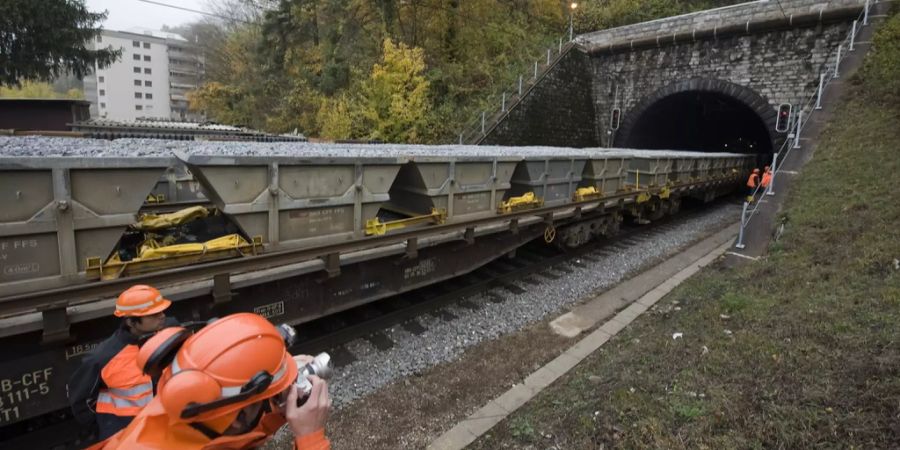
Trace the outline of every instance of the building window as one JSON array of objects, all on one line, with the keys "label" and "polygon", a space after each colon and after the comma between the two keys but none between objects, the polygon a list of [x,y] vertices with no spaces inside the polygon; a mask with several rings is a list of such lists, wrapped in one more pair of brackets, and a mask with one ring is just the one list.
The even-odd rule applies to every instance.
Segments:
[{"label": "building window", "polygon": [[105,81],[104,76],[100,76],[99,75],[98,80],[101,83]]},{"label": "building window", "polygon": [[152,87],[152,82],[149,80],[145,80],[144,82],[144,86],[147,87]]},{"label": "building window", "polygon": [[139,67],[134,67],[133,69],[134,73],[141,73],[141,68]]},{"label": "building window", "polygon": [[100,104],[100,108],[106,108],[106,103],[102,102]]},{"label": "building window", "polygon": [[135,105],[135,110],[139,110],[137,111],[143,110],[143,106],[141,105]]},{"label": "building window", "polygon": [[143,58],[144,61],[147,62],[151,61],[151,56],[149,55],[144,55]]},{"label": "building window", "polygon": [[134,85],[137,86],[141,86],[141,80],[137,79],[135,80],[134,81]]},{"label": "building window", "polygon": [[151,105],[146,105],[145,108],[147,110],[152,110],[153,108],[153,106]]},{"label": "building window", "polygon": [[136,92],[135,91],[134,96],[137,99],[141,99],[142,97],[142,93],[138,92]]},{"label": "building window", "polygon": [[152,93],[146,93],[144,98],[147,99],[152,99]]},{"label": "building window", "polygon": [[133,59],[137,61],[139,61],[141,59],[141,55],[137,54],[133,54]]},{"label": "building window", "polygon": [[144,68],[144,74],[151,74],[151,69],[149,68]]},{"label": "building window", "polygon": [[104,89],[100,89],[99,91],[99,95],[101,96],[105,96],[105,91]]},{"label": "building window", "polygon": [[146,42],[142,44],[144,49],[149,49],[151,48],[151,44]]},{"label": "building window", "polygon": [[133,47],[138,47],[139,49],[140,45],[140,42],[138,41],[133,41]]}]

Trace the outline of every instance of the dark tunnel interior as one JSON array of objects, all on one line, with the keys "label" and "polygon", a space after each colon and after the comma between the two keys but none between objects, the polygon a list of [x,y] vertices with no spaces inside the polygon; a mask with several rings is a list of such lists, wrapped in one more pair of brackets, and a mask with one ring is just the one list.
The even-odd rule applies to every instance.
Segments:
[{"label": "dark tunnel interior", "polygon": [[637,120],[629,134],[620,145],[629,148],[686,150],[716,152],[755,153],[769,153],[773,151],[771,139],[765,124],[756,112],[743,103],[726,95],[710,92],[689,92],[675,94],[664,98],[651,105]]}]

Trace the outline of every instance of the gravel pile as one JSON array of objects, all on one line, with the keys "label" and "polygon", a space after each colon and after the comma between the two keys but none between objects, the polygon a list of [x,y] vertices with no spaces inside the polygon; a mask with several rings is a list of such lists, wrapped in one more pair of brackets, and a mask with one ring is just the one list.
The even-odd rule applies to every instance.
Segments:
[{"label": "gravel pile", "polygon": [[456,156],[461,157],[483,157],[515,159],[541,157],[609,157],[638,155],[659,156],[680,156],[727,157],[735,154],[715,153],[679,152],[666,150],[656,151],[596,148],[580,149],[552,147],[517,147],[450,145],[346,144],[290,142],[270,143],[256,142],[200,141],[183,141],[152,139],[123,139],[109,140],[32,136],[0,137],[0,156],[18,157],[171,157],[176,155],[193,156],[247,156],[325,158],[396,158],[407,159]]},{"label": "gravel pile", "polygon": [[708,235],[710,230],[716,230],[739,219],[740,208],[735,205],[718,205],[676,226],[662,237],[649,239],[608,256],[599,256],[599,261],[582,268],[570,264],[571,274],[557,273],[562,276],[557,280],[536,279],[543,281],[540,285],[523,285],[528,291],[522,294],[513,294],[505,290],[495,290],[493,294],[503,296],[505,301],[493,304],[484,295],[470,296],[469,301],[481,307],[475,310],[452,306],[447,308],[457,319],[447,322],[428,316],[419,317],[419,321],[428,329],[419,336],[406,332],[400,325],[384,332],[396,345],[391,349],[381,352],[364,340],[357,340],[346,346],[359,360],[336,370],[330,386],[335,406],[341,408],[391,382],[425,370],[438,364],[456,359],[468,348],[486,340],[519,330],[525,326],[562,312],[563,308],[596,291],[610,288],[636,269],[647,267],[676,252],[691,242]]}]

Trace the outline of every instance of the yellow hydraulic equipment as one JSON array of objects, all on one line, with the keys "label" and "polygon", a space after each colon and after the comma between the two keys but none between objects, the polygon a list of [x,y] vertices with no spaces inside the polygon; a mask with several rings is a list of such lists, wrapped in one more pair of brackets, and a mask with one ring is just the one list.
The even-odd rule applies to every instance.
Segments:
[{"label": "yellow hydraulic equipment", "polygon": [[133,258],[126,261],[122,260],[118,251],[104,261],[101,257],[88,257],[86,272],[89,278],[112,279],[135,274],[145,273],[197,263],[254,254],[262,247],[262,236],[254,237],[250,243],[239,234],[224,235],[204,242],[196,242],[173,244],[176,238],[172,236],[160,237],[157,232],[175,227],[188,222],[209,216],[210,211],[201,206],[193,206],[170,214],[146,214],[141,216],[139,221],[131,225],[130,229],[142,232],[143,241],[136,250]]},{"label": "yellow hydraulic equipment", "polygon": [[498,212],[501,214],[507,214],[518,210],[538,208],[544,205],[543,199],[536,197],[533,192],[527,192],[521,196],[515,197],[511,197],[509,200],[501,202],[498,208]]},{"label": "yellow hydraulic equipment", "polygon": [[142,215],[139,221],[130,227],[140,231],[148,231],[166,229],[200,218],[209,216],[209,212],[204,206],[195,206],[180,210],[176,212],[165,214],[146,214]]},{"label": "yellow hydraulic equipment", "polygon": [[670,197],[671,193],[669,186],[663,186],[665,187],[661,188],[657,195],[658,195],[658,197],[662,199],[666,199]]},{"label": "yellow hydraulic equipment", "polygon": [[366,236],[375,235],[383,235],[392,230],[398,229],[417,224],[430,222],[436,224],[442,224],[446,219],[447,214],[445,209],[432,208],[430,214],[383,222],[377,217],[366,221],[365,232]]},{"label": "yellow hydraulic equipment", "polygon": [[573,195],[573,200],[577,202],[601,198],[603,196],[602,192],[598,191],[595,186],[589,186],[591,187],[578,188]]},{"label": "yellow hydraulic equipment", "polygon": [[155,204],[164,203],[165,201],[165,195],[163,194],[148,194],[147,198],[145,199],[145,203],[150,204]]},{"label": "yellow hydraulic equipment", "polygon": [[105,263],[99,257],[87,258],[87,274],[89,278],[114,279],[125,276],[155,271],[197,263],[253,254],[262,247],[262,236],[255,236],[252,243],[237,234],[231,234],[200,243],[190,243],[170,245],[164,245],[153,239],[147,239],[141,245],[138,256],[128,261],[122,261],[117,254],[113,254]]}]

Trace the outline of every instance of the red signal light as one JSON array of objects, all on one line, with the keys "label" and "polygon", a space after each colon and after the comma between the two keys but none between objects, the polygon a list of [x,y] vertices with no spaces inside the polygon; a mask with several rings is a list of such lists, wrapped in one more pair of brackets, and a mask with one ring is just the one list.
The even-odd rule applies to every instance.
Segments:
[{"label": "red signal light", "polygon": [[775,128],[776,132],[787,132],[789,128],[790,124],[790,120],[792,108],[792,105],[784,103],[786,104],[780,104],[778,108],[778,115],[777,115]]}]

